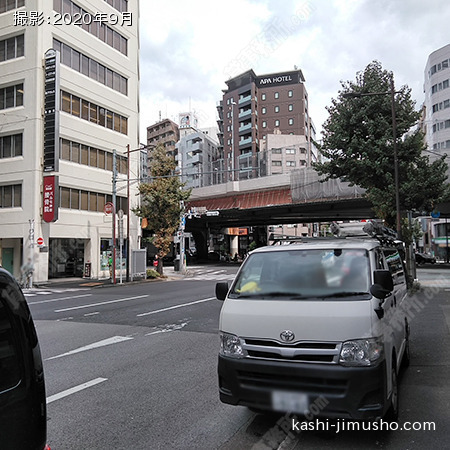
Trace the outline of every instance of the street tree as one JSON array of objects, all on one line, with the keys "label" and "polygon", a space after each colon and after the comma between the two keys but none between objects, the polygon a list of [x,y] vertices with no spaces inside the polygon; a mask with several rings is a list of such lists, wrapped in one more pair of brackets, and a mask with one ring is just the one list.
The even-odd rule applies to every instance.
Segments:
[{"label": "street tree", "polygon": [[[319,147],[324,160],[314,164],[315,169],[327,179],[337,178],[366,189],[366,196],[372,204],[377,217],[384,219],[389,226],[395,227],[396,220],[396,195],[391,83],[393,83],[393,74],[383,69],[379,62],[374,61],[356,75],[356,81],[341,82],[342,89],[327,109],[330,115],[324,124],[323,142]],[[400,210],[403,212],[408,210],[431,211],[440,200],[449,195],[446,180],[447,164],[442,156],[431,162],[426,153],[426,147],[423,134],[417,126],[420,116],[420,112],[415,111],[415,103],[411,98],[411,89],[403,85],[395,94],[394,98],[396,127]]]},{"label": "street tree", "polygon": [[141,198],[140,206],[133,210],[135,214],[143,219],[147,222],[147,230],[151,236],[151,241],[158,251],[158,265],[157,270],[162,276],[163,272],[162,260],[169,253],[173,238],[180,224],[180,220],[184,210],[184,203],[189,199],[191,190],[185,190],[185,185],[175,173],[176,164],[172,156],[167,155],[163,146],[160,143],[151,153],[151,157],[149,162],[151,182],[139,184],[139,191]]}]

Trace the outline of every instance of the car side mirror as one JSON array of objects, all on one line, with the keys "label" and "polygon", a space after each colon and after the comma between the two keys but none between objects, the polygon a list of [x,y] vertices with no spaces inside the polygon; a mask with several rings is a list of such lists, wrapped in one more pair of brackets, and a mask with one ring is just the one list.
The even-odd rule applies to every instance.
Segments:
[{"label": "car side mirror", "polygon": [[226,298],[229,288],[228,282],[220,282],[216,283],[216,290],[215,288],[216,297],[217,299],[222,301]]},{"label": "car side mirror", "polygon": [[389,270],[374,270],[374,284],[370,288],[370,293],[376,298],[380,300],[379,306],[375,310],[377,317],[381,320],[384,316],[384,310],[382,307],[384,300],[391,294],[394,289],[394,285],[392,276]]},{"label": "car side mirror", "polygon": [[374,283],[371,287],[370,291],[375,298],[384,299],[394,290],[394,285],[392,276],[389,270],[374,270]]}]

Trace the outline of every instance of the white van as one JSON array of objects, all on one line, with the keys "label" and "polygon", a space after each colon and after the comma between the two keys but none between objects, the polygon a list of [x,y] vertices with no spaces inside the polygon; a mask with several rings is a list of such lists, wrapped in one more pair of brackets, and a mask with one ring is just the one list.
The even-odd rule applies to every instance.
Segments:
[{"label": "white van", "polygon": [[220,350],[218,368],[220,398],[223,403],[247,406],[254,410],[289,412],[307,416],[313,403],[321,398],[322,409],[315,415],[319,417],[367,420],[385,417],[396,421],[398,414],[398,373],[402,360],[406,366],[409,362],[409,326],[406,311],[407,292],[402,254],[393,239],[381,234],[378,228],[369,223],[365,228],[364,236],[326,239],[312,239],[297,243],[260,248],[250,253],[229,289],[228,283],[217,283],[216,297],[224,302],[220,316]]}]

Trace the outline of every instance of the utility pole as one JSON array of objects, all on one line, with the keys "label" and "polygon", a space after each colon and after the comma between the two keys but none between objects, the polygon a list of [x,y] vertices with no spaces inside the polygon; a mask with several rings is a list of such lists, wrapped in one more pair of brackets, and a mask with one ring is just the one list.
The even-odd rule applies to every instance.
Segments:
[{"label": "utility pole", "polygon": [[117,190],[116,186],[117,182],[117,154],[115,149],[113,149],[113,165],[112,188],[112,197],[113,209],[112,222],[113,220],[112,227],[112,249],[113,263],[112,272],[113,278],[112,280],[113,284],[116,284],[116,224],[116,198]]}]

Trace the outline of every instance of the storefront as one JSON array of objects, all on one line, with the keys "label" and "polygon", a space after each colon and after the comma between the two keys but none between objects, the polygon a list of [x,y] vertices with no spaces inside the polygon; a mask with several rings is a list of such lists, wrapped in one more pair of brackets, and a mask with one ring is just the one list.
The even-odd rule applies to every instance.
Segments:
[{"label": "storefront", "polygon": [[49,268],[48,277],[51,278],[78,277],[82,277],[84,272],[85,252],[85,244],[86,240],[71,238],[51,238],[49,244]]}]

